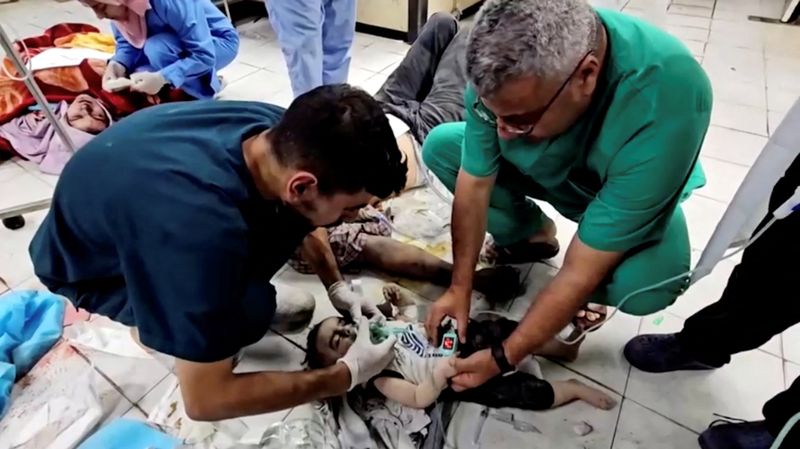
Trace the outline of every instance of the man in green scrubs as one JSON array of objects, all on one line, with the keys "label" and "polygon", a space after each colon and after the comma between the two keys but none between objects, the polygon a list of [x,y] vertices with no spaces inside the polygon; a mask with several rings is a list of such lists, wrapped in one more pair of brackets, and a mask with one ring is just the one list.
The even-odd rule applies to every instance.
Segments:
[{"label": "man in green scrubs", "polygon": [[553,223],[531,199],[548,201],[558,212],[579,224],[558,274],[538,294],[518,329],[501,345],[457,362],[456,389],[471,388],[514,366],[530,353],[564,355],[563,346],[553,345],[551,340],[591,302],[620,307],[623,312],[639,315],[650,314],[671,305],[687,285],[684,278],[628,298],[631,293],[689,270],[690,244],[680,201],[705,182],[697,160],[710,118],[713,92],[705,72],[679,40],[643,21],[614,11],[594,9],[583,0],[488,0],[481,9],[468,43],[467,61],[470,85],[465,94],[466,122],[441,125],[431,132],[423,147],[425,163],[455,194],[452,223],[454,272],[450,288],[431,308],[427,324],[429,335],[437,339],[437,326],[446,315],[456,319],[463,333],[469,312],[472,274],[487,230],[494,238],[499,263],[533,262],[554,256],[559,250]]}]

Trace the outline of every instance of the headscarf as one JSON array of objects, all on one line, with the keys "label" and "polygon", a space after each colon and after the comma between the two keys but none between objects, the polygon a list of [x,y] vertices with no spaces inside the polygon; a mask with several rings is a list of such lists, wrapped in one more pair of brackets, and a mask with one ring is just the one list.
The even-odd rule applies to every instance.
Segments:
[{"label": "headscarf", "polygon": [[[53,126],[42,111],[35,111],[15,118],[4,124],[0,125],[0,137],[7,139],[14,151],[21,155],[22,157],[38,164],[41,171],[48,174],[59,175],[74,153],[64,144]],[[69,105],[66,101],[62,101],[55,108],[54,113],[74,144],[76,151],[90,141],[94,135],[72,127],[68,124],[66,116]],[[111,127],[111,117],[106,110],[109,121]]]},{"label": "headscarf", "polygon": [[111,20],[123,36],[132,46],[139,49],[143,48],[145,42],[147,37],[147,28],[145,18],[145,12],[151,8],[150,0],[95,0],[96,2],[109,5],[126,7],[128,11],[126,20]]}]

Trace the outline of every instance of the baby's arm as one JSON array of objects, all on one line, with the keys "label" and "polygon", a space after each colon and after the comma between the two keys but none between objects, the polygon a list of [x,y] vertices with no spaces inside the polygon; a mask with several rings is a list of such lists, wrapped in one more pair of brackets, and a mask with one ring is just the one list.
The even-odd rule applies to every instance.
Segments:
[{"label": "baby's arm", "polygon": [[435,402],[442,390],[446,389],[448,379],[456,374],[453,358],[443,358],[436,365],[431,377],[420,385],[415,384],[406,380],[402,379],[387,377],[377,378],[374,382],[377,389],[385,396],[406,406],[419,409],[426,408]]},{"label": "baby's arm", "polygon": [[377,389],[385,396],[405,406],[420,409],[426,408],[430,405],[437,399],[443,388],[437,388],[433,382],[427,381],[420,385],[414,384],[406,380],[388,377],[383,377],[375,379],[374,383]]}]

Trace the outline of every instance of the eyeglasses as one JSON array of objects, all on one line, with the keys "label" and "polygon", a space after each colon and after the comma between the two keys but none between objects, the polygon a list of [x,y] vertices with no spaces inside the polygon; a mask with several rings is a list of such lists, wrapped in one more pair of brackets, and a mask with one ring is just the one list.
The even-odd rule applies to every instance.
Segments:
[{"label": "eyeglasses", "polygon": [[[594,50],[591,50],[583,56],[575,67],[559,88],[545,106],[536,110],[520,114],[496,117],[483,103],[478,96],[472,106],[476,116],[485,123],[496,127],[501,125],[505,131],[522,136],[530,134],[549,108],[557,99],[566,87],[582,65],[584,61]],[[497,122],[498,117],[502,121],[502,125]]]}]

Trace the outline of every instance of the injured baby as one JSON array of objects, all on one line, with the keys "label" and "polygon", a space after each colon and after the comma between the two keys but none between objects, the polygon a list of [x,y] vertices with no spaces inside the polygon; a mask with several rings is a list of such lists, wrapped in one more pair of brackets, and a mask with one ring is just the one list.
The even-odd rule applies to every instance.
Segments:
[{"label": "injured baby", "polygon": [[[542,410],[557,407],[575,400],[582,400],[598,408],[609,410],[617,403],[612,397],[575,379],[550,382],[538,378],[531,374],[519,371],[503,377],[497,377],[481,386],[471,390],[456,392],[448,387],[448,380],[456,374],[453,364],[455,359],[445,345],[434,347],[429,343],[423,326],[417,324],[416,305],[407,292],[394,285],[384,287],[385,303],[378,308],[390,319],[383,325],[373,325],[371,338],[376,342],[392,334],[397,337],[394,359],[387,368],[370,382],[382,395],[405,406],[415,408],[427,408],[437,400],[470,402],[492,407],[508,407],[529,410]],[[317,324],[308,335],[306,364],[312,369],[330,366],[345,355],[357,336],[357,326],[346,318],[330,317]],[[507,338],[516,327],[518,322],[504,319],[487,321],[470,321],[468,325],[467,342],[458,348],[459,357],[464,357]]]}]

